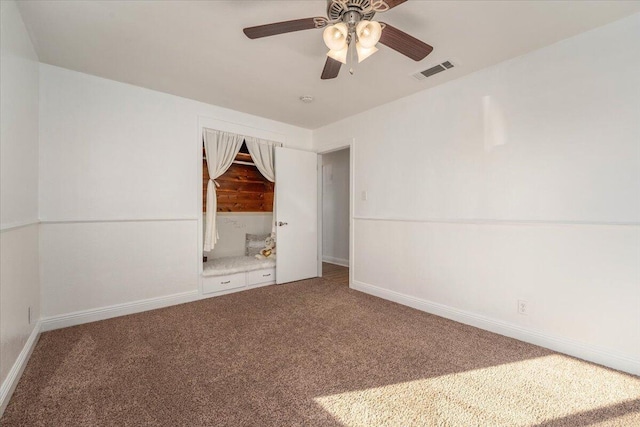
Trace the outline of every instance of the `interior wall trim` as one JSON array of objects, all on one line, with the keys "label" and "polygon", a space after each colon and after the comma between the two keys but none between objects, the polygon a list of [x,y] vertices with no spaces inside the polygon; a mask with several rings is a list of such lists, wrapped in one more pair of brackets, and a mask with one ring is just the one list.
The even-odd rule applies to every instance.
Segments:
[{"label": "interior wall trim", "polygon": [[39,338],[41,330],[41,324],[39,321],[34,327],[23,348],[8,374],[0,387],[0,418],[4,412],[24,370]]},{"label": "interior wall trim", "polygon": [[478,225],[506,225],[504,226],[523,225],[533,226],[540,225],[563,225],[586,226],[613,226],[640,227],[640,222],[608,222],[604,221],[598,222],[576,221],[550,220],[511,220],[489,219],[417,219],[393,217],[380,217],[354,216],[354,220],[367,221],[405,222],[422,223],[447,224]]},{"label": "interior wall trim", "polygon": [[126,218],[104,219],[73,219],[51,220],[41,220],[40,224],[64,224],[87,223],[102,223],[147,222],[168,222],[191,221],[198,221],[198,217],[174,217],[172,218]]},{"label": "interior wall trim", "polygon": [[585,360],[640,376],[640,360],[599,347],[587,344],[574,340],[537,331],[475,313],[459,309],[383,288],[360,281],[355,280],[349,285],[353,289],[442,317],[502,335],[513,338]]},{"label": "interior wall trim", "polygon": [[112,318],[156,309],[194,301],[201,298],[198,290],[194,290],[185,292],[141,300],[129,302],[103,307],[47,317],[41,318],[41,328],[42,332],[68,327]]},{"label": "interior wall trim", "polygon": [[18,221],[4,224],[0,225],[0,232],[4,232],[35,225],[39,225],[41,223],[39,220],[35,219],[30,219],[32,220]]}]

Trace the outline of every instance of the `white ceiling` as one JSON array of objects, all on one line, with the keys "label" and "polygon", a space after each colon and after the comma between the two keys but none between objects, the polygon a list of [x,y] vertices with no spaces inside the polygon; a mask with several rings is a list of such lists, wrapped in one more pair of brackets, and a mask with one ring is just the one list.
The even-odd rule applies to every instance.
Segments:
[{"label": "white ceiling", "polygon": [[[241,31],[245,27],[292,19],[326,15],[326,1],[75,1],[19,1],[21,12],[42,62],[217,105],[312,129],[456,78],[640,11],[640,1],[410,1],[376,17],[434,46],[434,53],[417,63],[384,46],[357,68],[354,77],[343,66],[338,79],[324,81],[320,79],[326,53],[321,30],[309,30],[250,41]],[[420,82],[409,76],[446,60],[454,62],[455,68]],[[311,95],[316,99],[311,105],[300,102],[300,95]]]}]

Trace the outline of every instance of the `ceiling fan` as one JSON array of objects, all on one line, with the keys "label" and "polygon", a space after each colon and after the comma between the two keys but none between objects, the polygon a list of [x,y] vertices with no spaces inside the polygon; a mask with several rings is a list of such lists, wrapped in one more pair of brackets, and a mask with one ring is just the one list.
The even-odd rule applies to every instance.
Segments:
[{"label": "ceiling fan", "polygon": [[[337,77],[342,64],[360,62],[377,51],[376,44],[381,43],[416,61],[422,60],[432,51],[433,47],[390,25],[372,20],[376,13],[385,12],[407,1],[408,0],[327,0],[327,17],[313,17],[244,28],[245,35],[252,39],[298,31],[319,28],[324,28],[323,38],[329,50],[321,78],[326,79],[332,79]],[[353,74],[352,66],[349,73]]]}]

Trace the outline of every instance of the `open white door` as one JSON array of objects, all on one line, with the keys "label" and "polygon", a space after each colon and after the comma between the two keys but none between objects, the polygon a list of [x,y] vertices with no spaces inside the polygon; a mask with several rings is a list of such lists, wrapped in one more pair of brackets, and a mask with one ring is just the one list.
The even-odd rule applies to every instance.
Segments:
[{"label": "open white door", "polygon": [[277,256],[276,267],[276,280],[278,284],[301,280],[317,276],[317,153],[277,147],[275,147],[276,191]]}]

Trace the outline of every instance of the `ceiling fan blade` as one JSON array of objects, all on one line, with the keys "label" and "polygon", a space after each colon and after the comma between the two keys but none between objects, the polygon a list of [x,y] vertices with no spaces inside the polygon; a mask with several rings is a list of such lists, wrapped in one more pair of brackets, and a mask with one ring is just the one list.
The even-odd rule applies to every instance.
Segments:
[{"label": "ceiling fan blade", "polygon": [[259,38],[292,32],[317,28],[322,28],[326,26],[329,21],[323,17],[314,17],[312,18],[307,18],[280,22],[252,27],[244,28],[243,31],[248,38],[253,39]]},{"label": "ceiling fan blade", "polygon": [[322,80],[335,78],[338,76],[342,63],[328,56],[321,76]]},{"label": "ceiling fan blade", "polygon": [[383,24],[385,25],[379,42],[418,62],[423,59],[432,52],[433,47],[398,29],[388,24]]},{"label": "ceiling fan blade", "polygon": [[386,10],[392,9],[393,8],[407,1],[408,0],[383,0],[383,4],[384,2],[388,7]]}]

